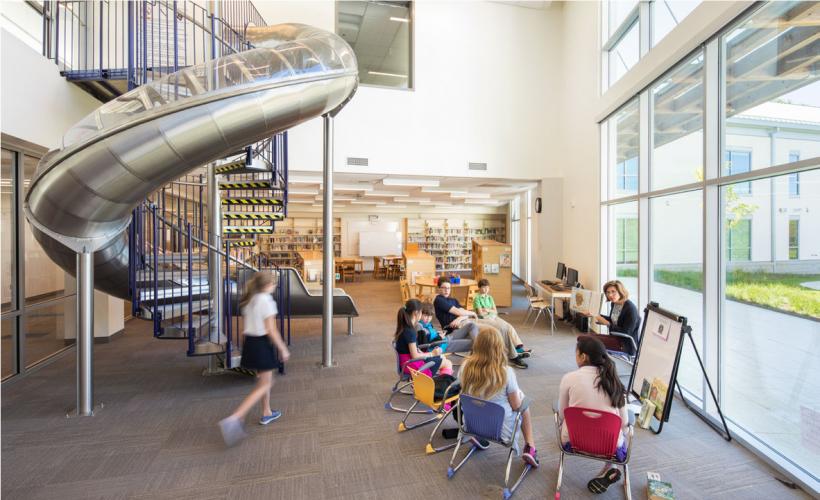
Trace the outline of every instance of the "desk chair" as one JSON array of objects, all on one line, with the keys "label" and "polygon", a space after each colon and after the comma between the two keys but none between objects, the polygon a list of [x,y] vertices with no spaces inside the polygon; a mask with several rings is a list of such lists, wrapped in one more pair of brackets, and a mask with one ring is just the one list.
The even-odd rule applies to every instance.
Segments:
[{"label": "desk chair", "polygon": [[355,263],[345,263],[341,265],[341,273],[342,281],[346,283],[349,278],[351,281],[355,281]]},{"label": "desk chair", "polygon": [[[412,380],[409,371],[405,369],[406,365],[413,360],[401,364],[399,353],[396,350],[396,344],[394,340],[391,345],[396,357],[396,364],[398,379],[391,390],[391,393],[384,405],[385,409],[391,410],[404,413],[408,411],[408,408],[397,407],[393,403],[393,399],[398,395],[402,395],[413,396]],[[441,345],[445,341],[440,341],[427,344],[419,345],[418,348],[424,350],[432,349]],[[429,361],[419,368],[423,371],[430,368],[435,365],[435,361]],[[414,410],[413,413],[422,414],[429,414],[433,411],[429,409],[423,409],[421,410]]]},{"label": "desk chair", "polygon": [[505,417],[505,409],[497,404],[467,395],[461,395],[458,402],[459,414],[459,431],[454,450],[447,472],[448,478],[452,478],[459,469],[463,466],[476,450],[476,446],[473,444],[465,457],[459,463],[455,464],[462,442],[466,438],[472,436],[481,439],[485,439],[493,443],[499,444],[509,449],[506,465],[503,495],[503,499],[509,499],[533,466],[527,464],[512,487],[509,486],[510,471],[513,453],[516,449],[516,437],[519,431],[523,414],[530,405],[530,399],[525,397],[520,407],[513,412],[515,416],[512,435],[509,441],[505,441],[501,438]]},{"label": "desk chair", "polygon": [[399,281],[402,299],[403,304],[412,298],[410,288],[407,280],[402,278]]},{"label": "desk chair", "polygon": [[[623,468],[623,484],[627,500],[631,500],[628,465],[634,431],[633,425],[629,424],[626,446],[626,457],[622,460],[618,460],[616,456],[617,444],[621,429],[621,420],[620,416],[608,412],[578,407],[569,407],[564,410],[565,419],[571,445],[569,452],[562,447],[560,416],[558,412],[554,413],[555,428],[560,452],[560,456],[555,496],[555,500],[560,500],[560,490],[565,456],[569,455],[599,461],[608,462]],[[609,467],[606,463],[601,473],[605,472]]]},{"label": "desk chair", "polygon": [[[420,427],[443,419],[458,400],[458,394],[452,395],[458,386],[456,382],[449,385],[445,390],[442,399],[435,398],[435,383],[434,379],[422,371],[432,366],[433,361],[429,361],[417,370],[408,367],[413,385],[413,394],[415,401],[408,409],[398,427],[398,432],[402,432]],[[406,423],[408,418],[413,412],[420,403],[431,410],[433,417],[410,424]],[[410,362],[419,360],[410,360]]]}]

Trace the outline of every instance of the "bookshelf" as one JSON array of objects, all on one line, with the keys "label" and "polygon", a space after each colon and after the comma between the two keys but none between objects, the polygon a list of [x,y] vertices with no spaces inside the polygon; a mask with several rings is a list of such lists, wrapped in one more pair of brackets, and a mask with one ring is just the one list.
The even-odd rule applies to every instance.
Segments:
[{"label": "bookshelf", "polygon": [[472,239],[493,240],[504,243],[506,235],[505,221],[501,219],[406,219],[406,243],[417,243],[420,250],[431,255],[435,258],[435,272],[460,271],[470,270],[472,266]]},{"label": "bookshelf", "polygon": [[[291,217],[277,222],[275,232],[271,235],[259,236],[260,250],[267,255],[270,260],[280,266],[287,267],[296,267],[299,262],[297,252],[317,251],[321,253],[323,242],[322,218]],[[333,239],[334,253],[336,257],[341,257],[341,218],[334,218],[333,231]]]},{"label": "bookshelf", "polygon": [[485,239],[472,239],[472,263],[473,279],[478,280],[485,278],[490,282],[490,293],[494,299],[496,306],[501,307],[508,307],[512,305],[512,275],[511,271],[512,259],[512,249],[510,245],[493,240]]}]

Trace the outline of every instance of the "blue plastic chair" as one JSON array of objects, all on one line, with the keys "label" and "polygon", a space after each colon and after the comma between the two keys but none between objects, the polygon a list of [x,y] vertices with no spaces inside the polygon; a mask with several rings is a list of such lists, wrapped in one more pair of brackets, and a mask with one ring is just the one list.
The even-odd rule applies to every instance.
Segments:
[{"label": "blue plastic chair", "polygon": [[516,449],[516,438],[519,431],[522,416],[529,406],[530,399],[525,397],[520,407],[514,411],[514,421],[513,432],[508,442],[501,438],[505,419],[505,411],[503,407],[494,403],[467,395],[461,395],[458,402],[459,414],[459,432],[454,451],[447,472],[448,478],[452,478],[459,469],[463,466],[476,450],[477,446],[473,444],[465,457],[459,463],[455,464],[461,445],[465,438],[474,437],[487,440],[493,443],[499,444],[509,449],[505,472],[503,499],[509,499],[514,493],[532,467],[527,463],[513,486],[509,487],[510,472],[513,454]]}]

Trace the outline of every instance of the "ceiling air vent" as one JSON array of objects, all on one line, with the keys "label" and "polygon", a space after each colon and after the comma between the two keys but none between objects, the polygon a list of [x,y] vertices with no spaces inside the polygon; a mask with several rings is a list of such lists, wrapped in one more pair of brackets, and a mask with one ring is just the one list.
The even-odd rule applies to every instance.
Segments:
[{"label": "ceiling air vent", "polygon": [[486,171],[487,169],[487,163],[481,163],[469,162],[468,165],[468,169],[471,170],[475,170]]},{"label": "ceiling air vent", "polygon": [[347,160],[347,165],[356,166],[368,166],[369,161],[368,158],[348,157]]}]

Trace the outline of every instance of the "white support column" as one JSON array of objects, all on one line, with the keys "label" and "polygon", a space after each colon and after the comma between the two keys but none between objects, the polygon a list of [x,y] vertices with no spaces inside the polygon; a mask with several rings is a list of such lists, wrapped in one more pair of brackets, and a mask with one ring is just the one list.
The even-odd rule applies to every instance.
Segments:
[{"label": "white support column", "polygon": [[[720,329],[721,325],[723,296],[725,285],[725,273],[721,263],[722,247],[722,230],[725,217],[720,200],[720,187],[716,185],[705,185],[703,192],[703,302],[703,343],[701,355],[707,374],[719,398],[721,393],[722,380],[719,372],[721,345]],[[705,47],[704,62],[705,83],[704,88],[704,147],[703,156],[705,181],[717,178],[720,174],[723,155],[721,144],[721,85],[718,40],[713,40]],[[704,379],[701,396],[704,402],[704,408],[708,413],[716,415],[716,409]]]}]

